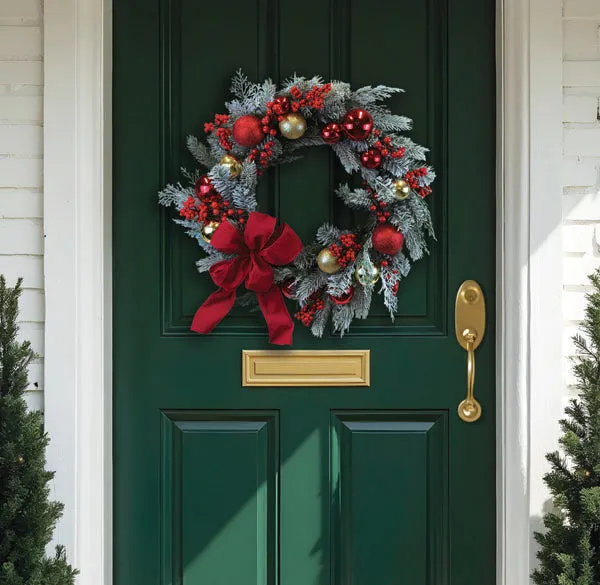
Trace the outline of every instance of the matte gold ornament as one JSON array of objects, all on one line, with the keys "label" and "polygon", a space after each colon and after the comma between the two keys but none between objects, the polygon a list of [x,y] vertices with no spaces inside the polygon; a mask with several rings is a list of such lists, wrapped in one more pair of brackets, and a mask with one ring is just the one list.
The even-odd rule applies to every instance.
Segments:
[{"label": "matte gold ornament", "polygon": [[355,274],[357,281],[363,286],[372,286],[377,283],[380,277],[380,271],[378,267],[372,264],[370,268],[362,266],[357,267]]},{"label": "matte gold ornament", "polygon": [[242,170],[242,165],[233,155],[225,154],[220,161],[220,165],[225,166],[229,171],[231,177],[234,178],[240,174]]},{"label": "matte gold ornament", "polygon": [[298,139],[303,136],[307,128],[306,119],[299,113],[290,113],[285,115],[283,119],[279,124],[279,129],[283,137],[290,139]]},{"label": "matte gold ornament", "polygon": [[403,200],[409,197],[411,191],[409,185],[404,179],[399,179],[394,182],[395,197],[399,200]]},{"label": "matte gold ornament", "polygon": [[334,274],[338,272],[342,268],[338,263],[336,258],[328,248],[323,248],[319,253],[317,257],[317,262],[319,269],[327,274]]},{"label": "matte gold ornament", "polygon": [[210,222],[204,225],[201,230],[201,234],[202,238],[206,243],[210,243],[212,237],[219,226],[219,222],[214,221],[210,221]]}]

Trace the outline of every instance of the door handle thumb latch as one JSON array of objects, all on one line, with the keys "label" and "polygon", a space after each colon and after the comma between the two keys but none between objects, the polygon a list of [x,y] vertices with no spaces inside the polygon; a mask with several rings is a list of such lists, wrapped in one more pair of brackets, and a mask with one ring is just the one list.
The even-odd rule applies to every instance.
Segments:
[{"label": "door handle thumb latch", "polygon": [[458,344],[467,351],[467,397],[458,405],[458,415],[464,422],[471,423],[476,421],[481,417],[482,411],[480,403],[474,397],[475,377],[475,352],[483,339],[485,332],[485,301],[483,293],[478,283],[472,280],[466,280],[459,288],[456,299],[455,314],[455,327]]}]

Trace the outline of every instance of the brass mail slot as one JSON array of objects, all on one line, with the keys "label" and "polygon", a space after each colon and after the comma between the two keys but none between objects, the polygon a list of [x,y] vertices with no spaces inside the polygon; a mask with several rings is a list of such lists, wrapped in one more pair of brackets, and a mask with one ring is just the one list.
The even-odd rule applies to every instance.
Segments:
[{"label": "brass mail slot", "polygon": [[370,350],[242,350],[242,385],[246,387],[267,386],[274,387],[312,387],[327,386],[331,387],[356,386],[370,386]]}]

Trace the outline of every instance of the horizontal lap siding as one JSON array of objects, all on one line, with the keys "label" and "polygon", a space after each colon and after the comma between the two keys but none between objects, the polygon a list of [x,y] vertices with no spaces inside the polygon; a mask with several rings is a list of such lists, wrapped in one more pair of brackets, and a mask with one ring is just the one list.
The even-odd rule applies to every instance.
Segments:
[{"label": "horizontal lap siding", "polygon": [[583,317],[586,304],[585,295],[589,288],[587,276],[600,265],[600,120],[600,0],[564,0],[564,44],[563,77],[564,103],[563,114],[564,137],[563,200],[563,230],[564,252],[563,256],[564,300],[563,314],[565,321],[564,333],[565,379],[571,395],[575,389],[569,357],[573,355],[574,349],[571,339]]},{"label": "horizontal lap siding", "polygon": [[43,409],[44,301],[43,264],[43,204],[42,197],[43,113],[42,0],[0,0],[0,273],[5,275],[10,285],[22,276],[24,290],[21,305],[21,339],[30,340],[39,357],[30,368],[30,384],[27,394],[28,404],[35,409]]}]

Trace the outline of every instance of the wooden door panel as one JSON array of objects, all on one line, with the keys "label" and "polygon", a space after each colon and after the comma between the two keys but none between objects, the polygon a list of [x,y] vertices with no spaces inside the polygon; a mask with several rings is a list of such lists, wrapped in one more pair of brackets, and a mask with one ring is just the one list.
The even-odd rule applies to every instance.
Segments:
[{"label": "wooden door panel", "polygon": [[183,585],[201,583],[209,574],[211,585],[252,584],[276,584],[278,531],[277,477],[279,470],[277,413],[165,411],[162,418],[161,483],[162,502],[160,507],[162,529],[160,562],[164,583],[179,583]]},{"label": "wooden door panel", "polygon": [[[184,145],[188,134],[203,138],[203,123],[223,108],[223,102],[229,98],[229,77],[240,66],[253,80],[271,76],[276,82],[296,72],[323,75],[325,79],[342,78],[358,86],[383,82],[406,89],[406,94],[392,98],[391,107],[415,120],[414,140],[431,148],[431,162],[439,176],[430,205],[439,240],[431,248],[431,255],[413,266],[410,279],[403,281],[399,296],[399,317],[392,323],[380,297],[376,296],[369,318],[354,325],[350,335],[429,334],[442,331],[446,304],[439,292],[446,289],[446,154],[447,119],[446,0],[403,0],[393,11],[403,15],[402,23],[389,16],[389,3],[380,0],[365,6],[364,2],[333,0],[325,3],[313,0],[300,9],[287,2],[231,0],[226,12],[245,25],[236,28],[236,35],[228,35],[220,53],[206,48],[222,45],[223,28],[211,24],[223,22],[223,6],[188,0],[162,0],[160,16],[160,117],[162,121],[160,141],[161,183],[180,181],[182,165],[191,170],[197,166]],[[341,182],[351,181],[328,148],[305,150],[305,159],[272,171],[259,181],[260,208],[289,222],[305,242],[311,241],[319,225],[325,220],[350,227],[357,219],[336,197],[333,189]],[[193,266],[201,253],[195,243],[170,221],[174,215],[168,210],[161,211],[163,285],[163,332],[167,335],[190,335],[189,326],[200,301],[215,290],[209,277],[197,274]],[[261,318],[236,308],[212,335],[253,332],[261,336],[266,332]],[[400,66],[391,66],[389,57],[380,57],[397,50],[399,36],[408,55],[399,55]],[[370,31],[377,25],[377,46],[372,46]],[[310,29],[310,41],[300,40],[299,34]],[[311,213],[298,214],[299,200]],[[420,27],[407,25],[419,21]]]},{"label": "wooden door panel", "polygon": [[402,576],[403,582],[433,585],[446,585],[449,581],[448,550],[448,412],[344,412],[332,414],[332,534],[334,583],[347,584],[386,583],[392,575]]}]

